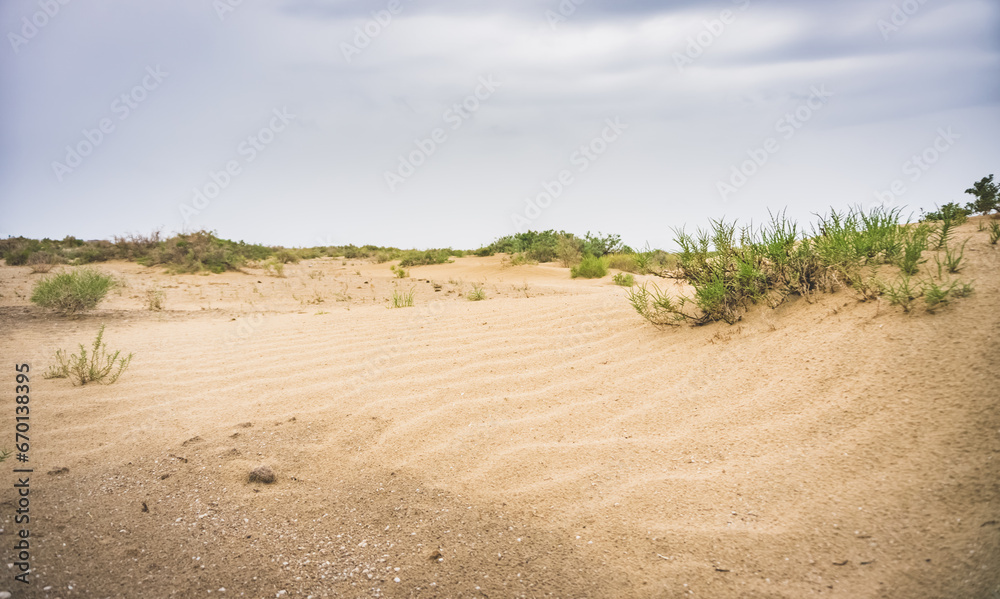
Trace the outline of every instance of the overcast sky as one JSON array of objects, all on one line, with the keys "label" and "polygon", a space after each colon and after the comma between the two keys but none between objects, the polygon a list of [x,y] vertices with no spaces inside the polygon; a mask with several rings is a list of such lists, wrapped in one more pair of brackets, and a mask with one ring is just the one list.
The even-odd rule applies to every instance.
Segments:
[{"label": "overcast sky", "polygon": [[673,226],[698,226],[721,216],[758,221],[777,209],[806,222],[815,212],[881,201],[913,213],[949,201],[968,201],[962,191],[984,175],[1000,171],[1000,4],[993,0],[688,1],[522,0],[499,2],[444,0],[178,0],[159,2],[106,0],[3,0],[0,21],[6,44],[0,55],[0,236],[105,238],[128,232],[213,230],[225,238],[291,246],[374,243],[404,247],[476,247],[520,229],[616,232],[633,246],[670,247]]}]

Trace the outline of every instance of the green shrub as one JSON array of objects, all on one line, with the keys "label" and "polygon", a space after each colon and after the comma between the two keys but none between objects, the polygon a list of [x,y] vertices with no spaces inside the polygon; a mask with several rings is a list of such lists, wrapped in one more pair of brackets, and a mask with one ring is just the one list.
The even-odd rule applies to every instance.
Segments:
[{"label": "green shrub", "polygon": [[635,280],[633,274],[623,273],[621,272],[616,274],[613,278],[613,282],[617,285],[625,287],[631,287],[635,285]]},{"label": "green shrub", "polygon": [[935,211],[924,213],[921,220],[926,221],[953,221],[958,225],[963,224],[972,211],[962,207],[958,204],[953,202],[942,205]]},{"label": "green shrub", "polygon": [[1000,192],[996,183],[993,182],[993,173],[974,184],[972,188],[965,190],[965,193],[975,196],[975,200],[967,205],[967,209],[971,212],[985,214],[995,210],[1000,210],[1000,203],[998,203],[998,192]]},{"label": "green shrub", "polygon": [[36,284],[31,297],[32,302],[42,307],[52,309],[62,313],[72,313],[83,310],[93,309],[116,284],[113,278],[90,269],[84,269],[66,273],[62,273],[50,278],[43,279]]},{"label": "green shrub", "polygon": [[392,265],[391,270],[394,274],[396,278],[400,278],[401,279],[406,278],[410,275],[405,269],[397,265]]},{"label": "green shrub", "polygon": [[1000,239],[1000,224],[996,221],[992,221],[990,224],[989,234],[990,244],[996,245]]},{"label": "green shrub", "polygon": [[606,256],[609,268],[634,273],[640,273],[641,269],[636,258],[637,254],[631,253],[615,253]]},{"label": "green shrub", "polygon": [[422,251],[414,250],[410,250],[403,252],[403,257],[399,265],[404,267],[440,264],[451,262],[452,250],[450,249],[434,249]]},{"label": "green shrub", "polygon": [[282,248],[274,251],[273,257],[277,261],[283,264],[293,263],[297,263],[300,261],[300,257],[295,251]]},{"label": "green shrub", "polygon": [[589,231],[585,234],[583,252],[591,254],[598,257],[621,252],[623,248],[620,235],[611,234],[604,236],[599,231],[596,235],[592,235]]},{"label": "green shrub", "polygon": [[603,257],[599,257],[589,254],[585,254],[580,264],[571,269],[571,277],[576,278],[580,277],[585,278],[602,278],[608,274],[608,268],[607,259]]},{"label": "green shrub", "polygon": [[112,354],[107,353],[106,344],[101,340],[106,326],[102,325],[93,344],[89,358],[87,350],[81,343],[79,354],[74,354],[67,358],[62,350],[56,351],[56,363],[44,374],[44,378],[70,378],[74,385],[84,385],[90,382],[97,382],[103,384],[114,384],[130,364],[133,354],[120,358],[121,351],[117,350]]},{"label": "green shrub", "polygon": [[581,262],[583,255],[583,242],[571,234],[565,234],[558,237],[556,248],[556,257],[564,268],[570,268]]},{"label": "green shrub", "polygon": [[655,324],[675,324],[685,320],[700,324],[720,320],[735,323],[749,306],[765,301],[773,307],[781,303],[790,295],[808,296],[816,292],[830,292],[842,286],[854,286],[864,298],[874,297],[881,289],[871,275],[864,277],[864,268],[898,260],[910,241],[911,251],[920,249],[920,239],[926,244],[925,227],[916,236],[916,244],[900,224],[898,211],[878,208],[868,213],[857,210],[841,213],[834,211],[822,218],[811,238],[800,238],[797,225],[781,214],[771,216],[771,221],[757,229],[750,227],[737,228],[736,224],[720,220],[712,221],[709,229],[690,234],[681,229],[677,231],[675,241],[681,249],[677,256],[680,274],[694,287],[693,297],[671,298],[654,286],[650,289],[645,285],[629,292],[629,300],[638,313]]},{"label": "green shrub", "polygon": [[22,266],[27,264],[32,252],[28,249],[20,249],[18,250],[12,250],[8,251],[3,254],[7,266]]},{"label": "green shrub", "polygon": [[499,238],[491,244],[480,249],[475,252],[477,256],[489,256],[499,253],[513,254],[524,253],[528,258],[540,262],[551,262],[558,259],[565,264],[573,261],[574,249],[582,251],[583,241],[576,238],[571,234],[561,231],[548,230],[543,232],[531,231],[523,232]]}]

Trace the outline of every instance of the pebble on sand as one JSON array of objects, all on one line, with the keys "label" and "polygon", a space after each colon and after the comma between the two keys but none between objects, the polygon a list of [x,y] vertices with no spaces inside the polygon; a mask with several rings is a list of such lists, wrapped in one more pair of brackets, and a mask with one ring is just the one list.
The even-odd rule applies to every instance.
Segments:
[{"label": "pebble on sand", "polygon": [[249,482],[261,482],[265,484],[270,484],[274,482],[276,477],[272,469],[266,465],[260,465],[252,470],[249,475]]}]

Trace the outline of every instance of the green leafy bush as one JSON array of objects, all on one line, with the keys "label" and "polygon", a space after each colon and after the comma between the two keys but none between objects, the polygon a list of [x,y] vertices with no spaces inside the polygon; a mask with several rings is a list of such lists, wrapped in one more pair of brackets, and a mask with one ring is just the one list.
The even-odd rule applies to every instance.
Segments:
[{"label": "green leafy bush", "polygon": [[571,269],[571,278],[602,278],[608,274],[608,266],[607,259],[603,257],[599,257],[589,254],[585,254],[580,264]]},{"label": "green leafy bush", "polygon": [[625,287],[631,287],[635,285],[635,280],[632,274],[620,272],[615,275],[612,280],[617,285]]},{"label": "green leafy bush", "polygon": [[83,310],[93,309],[105,296],[108,291],[116,285],[115,280],[111,277],[89,269],[83,269],[61,274],[39,281],[35,286],[31,298],[32,302],[42,307],[52,309],[62,313],[72,313]]},{"label": "green leafy bush", "polygon": [[998,192],[1000,192],[996,183],[993,182],[994,175],[990,174],[974,184],[971,188],[965,190],[965,193],[975,196],[975,200],[967,205],[967,209],[971,212],[975,213],[986,214],[995,210],[1000,210],[1000,203],[998,203]]}]

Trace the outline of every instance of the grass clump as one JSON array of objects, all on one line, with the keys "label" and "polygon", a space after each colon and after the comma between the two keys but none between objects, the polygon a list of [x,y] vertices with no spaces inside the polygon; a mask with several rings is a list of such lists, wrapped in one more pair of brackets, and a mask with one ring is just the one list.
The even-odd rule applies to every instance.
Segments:
[{"label": "grass clump", "polygon": [[415,290],[412,289],[407,292],[402,293],[397,290],[393,290],[392,301],[392,308],[397,308],[414,307],[414,298]]},{"label": "grass clump", "polygon": [[991,244],[996,245],[1000,239],[1000,224],[996,221],[991,221],[989,229],[989,239]]},{"label": "grass clump", "polygon": [[31,267],[32,274],[41,273],[48,273],[59,261],[58,256],[46,251],[38,251],[32,253],[27,260],[27,265]]},{"label": "grass clump", "polygon": [[[864,268],[898,261],[906,253],[907,243],[912,241],[900,221],[899,211],[877,208],[867,213],[857,209],[842,213],[834,211],[823,217],[810,236],[800,236],[797,225],[782,214],[772,216],[770,222],[756,229],[720,220],[712,221],[709,229],[689,234],[682,229],[676,232],[680,276],[692,285],[695,293],[690,297],[670,298],[655,287],[642,286],[629,292],[629,300],[638,313],[656,324],[674,324],[685,321],[701,324],[722,320],[731,324],[737,322],[751,305],[763,302],[775,307],[791,295],[809,297],[816,292],[831,292],[841,287],[862,287],[863,298],[878,292],[871,276],[864,276]],[[921,231],[911,251],[919,259],[920,240],[926,241]]]},{"label": "grass clump", "polygon": [[620,272],[615,275],[612,280],[617,285],[625,287],[633,287],[635,284],[635,280],[633,274]]},{"label": "grass clump", "polygon": [[103,342],[104,324],[99,330],[88,357],[88,351],[81,343],[79,347],[79,353],[70,355],[68,359],[62,350],[56,351],[56,363],[44,374],[44,378],[70,378],[74,386],[95,382],[103,384],[113,384],[123,374],[130,364],[133,354],[123,357],[119,349],[109,355]]},{"label": "grass clump", "polygon": [[83,269],[66,273],[62,273],[40,281],[35,285],[31,298],[32,302],[44,308],[49,308],[61,313],[71,314],[79,311],[93,309],[117,283],[112,277],[90,269]]},{"label": "grass clump", "polygon": [[467,299],[470,301],[482,301],[486,299],[486,295],[485,291],[481,285],[474,283],[473,288],[467,295]]},{"label": "grass clump", "polygon": [[897,264],[905,275],[911,276],[917,273],[921,264],[927,261],[922,258],[922,253],[929,247],[929,240],[932,233],[932,228],[924,223],[921,223],[907,231],[904,237],[902,251],[898,257]]},{"label": "grass clump", "polygon": [[159,311],[163,310],[163,302],[165,294],[161,289],[149,289],[145,291],[146,304],[148,311]]},{"label": "grass clump", "polygon": [[394,274],[396,278],[403,279],[409,277],[409,272],[401,266],[397,265],[392,265],[391,270]]},{"label": "grass clump", "polygon": [[585,254],[580,264],[571,269],[571,278],[602,278],[608,274],[608,260],[604,257],[599,257],[589,254]]}]

